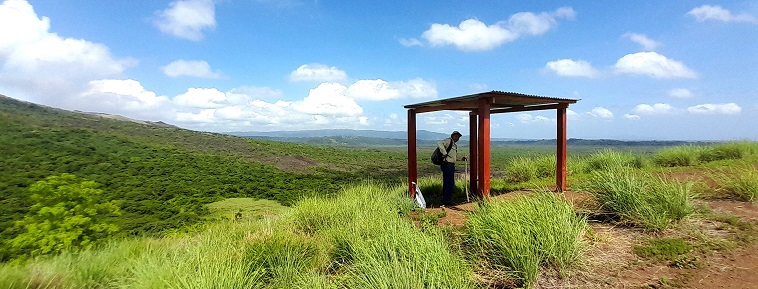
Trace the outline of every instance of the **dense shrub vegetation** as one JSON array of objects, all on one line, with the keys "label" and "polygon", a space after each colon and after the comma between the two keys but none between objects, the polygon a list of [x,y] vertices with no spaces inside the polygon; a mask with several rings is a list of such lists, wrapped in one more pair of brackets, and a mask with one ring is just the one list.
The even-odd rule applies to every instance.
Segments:
[{"label": "dense shrub vegetation", "polygon": [[30,187],[31,199],[34,204],[24,218],[16,222],[15,229],[21,233],[7,242],[11,255],[18,255],[28,254],[33,255],[41,255],[61,252],[65,249],[72,250],[80,248],[88,248],[119,231],[119,227],[107,221],[105,217],[121,215],[118,206],[112,202],[100,202],[102,191],[98,189],[98,184],[91,181],[78,181],[74,175],[64,174],[60,176],[52,176],[37,182]]}]

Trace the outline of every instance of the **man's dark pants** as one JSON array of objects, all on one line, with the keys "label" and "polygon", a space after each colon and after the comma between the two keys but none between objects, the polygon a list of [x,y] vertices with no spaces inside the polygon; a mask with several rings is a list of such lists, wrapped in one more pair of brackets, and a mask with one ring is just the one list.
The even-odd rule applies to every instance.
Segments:
[{"label": "man's dark pants", "polygon": [[452,195],[454,190],[455,182],[454,178],[455,172],[455,164],[446,162],[440,166],[441,170],[443,174],[443,204],[451,204]]}]

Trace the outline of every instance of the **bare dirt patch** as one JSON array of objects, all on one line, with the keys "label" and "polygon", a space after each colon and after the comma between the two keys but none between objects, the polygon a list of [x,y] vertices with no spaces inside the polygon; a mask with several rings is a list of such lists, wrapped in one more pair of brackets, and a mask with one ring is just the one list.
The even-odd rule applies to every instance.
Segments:
[{"label": "bare dirt patch", "polygon": [[[647,260],[635,254],[632,249],[647,239],[667,235],[693,239],[685,233],[674,230],[653,234],[635,228],[619,227],[606,223],[591,220],[589,224],[591,228],[584,238],[586,245],[582,260],[573,268],[569,268],[561,272],[550,269],[544,269],[534,284],[535,288],[758,288],[758,248],[758,244],[753,243],[736,249],[696,253],[687,261],[698,266]],[[698,202],[702,205],[707,205],[714,212],[736,216],[741,220],[758,226],[758,206],[752,203],[726,200],[703,200]],[[460,227],[464,226],[469,214],[478,208],[476,203],[466,203],[450,207],[428,208],[428,212],[446,212],[439,220],[438,225]],[[725,238],[734,234],[711,221],[694,218],[681,226],[696,230],[707,237]],[[578,208],[592,202],[592,196],[583,193],[573,192],[559,193]],[[527,191],[518,191],[492,197],[492,202],[506,201],[515,197],[531,193]],[[699,176],[695,174],[678,174],[673,177],[691,180]]]}]

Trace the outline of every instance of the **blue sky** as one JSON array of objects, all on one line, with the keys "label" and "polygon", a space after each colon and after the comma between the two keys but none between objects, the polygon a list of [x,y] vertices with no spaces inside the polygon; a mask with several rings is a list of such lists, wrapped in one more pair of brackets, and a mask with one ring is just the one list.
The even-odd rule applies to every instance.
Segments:
[{"label": "blue sky", "polygon": [[[340,128],[403,131],[408,126],[403,105],[494,90],[582,100],[569,107],[569,138],[657,140],[758,140],[758,1],[563,1],[559,4],[549,1],[352,1],[236,0],[118,1],[84,0],[34,1],[4,0],[0,6],[0,93],[14,98],[66,109],[117,114],[140,120],[162,121],[189,129],[218,132],[298,130]],[[492,136],[500,138],[555,138],[555,111],[492,115]],[[439,132],[468,131],[468,114],[459,112],[439,112],[418,115],[418,128]]]}]

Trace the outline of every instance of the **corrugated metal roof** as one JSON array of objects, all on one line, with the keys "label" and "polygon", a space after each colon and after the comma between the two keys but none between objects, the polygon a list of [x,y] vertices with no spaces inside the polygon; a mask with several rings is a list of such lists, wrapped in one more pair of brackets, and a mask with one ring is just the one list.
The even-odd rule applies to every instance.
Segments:
[{"label": "corrugated metal roof", "polygon": [[499,109],[511,107],[525,107],[541,105],[560,104],[571,104],[575,103],[580,99],[572,99],[549,97],[523,94],[519,93],[498,91],[494,91],[436,100],[403,106],[409,109],[426,108],[430,108],[453,105],[458,110],[476,110],[478,107],[478,100],[484,98],[492,98],[491,104],[493,109]]}]

